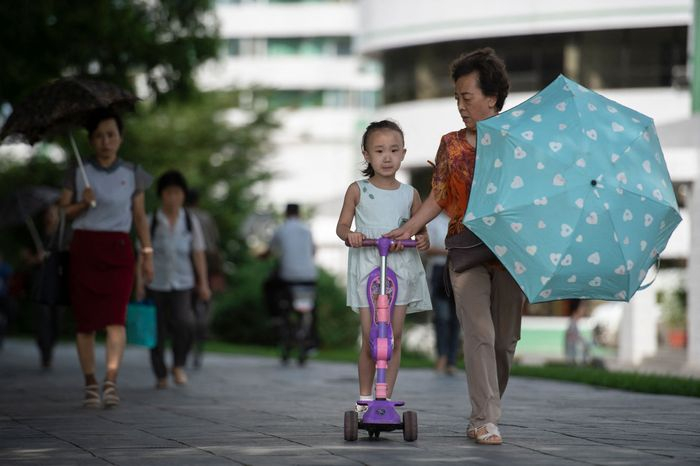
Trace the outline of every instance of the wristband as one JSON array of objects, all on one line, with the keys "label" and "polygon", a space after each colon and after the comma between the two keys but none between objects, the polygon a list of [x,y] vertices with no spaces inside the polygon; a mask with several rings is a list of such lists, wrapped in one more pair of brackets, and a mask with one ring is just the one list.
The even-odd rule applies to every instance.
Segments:
[{"label": "wristband", "polygon": [[145,254],[151,254],[154,252],[153,248],[149,246],[150,247],[143,247],[141,250],[142,253]]}]

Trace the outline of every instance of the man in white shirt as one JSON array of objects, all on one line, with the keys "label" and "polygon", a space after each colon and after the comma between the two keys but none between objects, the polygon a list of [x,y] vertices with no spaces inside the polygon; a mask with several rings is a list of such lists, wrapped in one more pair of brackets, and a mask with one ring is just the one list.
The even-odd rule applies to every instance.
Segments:
[{"label": "man in white shirt", "polygon": [[299,219],[299,204],[288,204],[286,208],[286,220],[275,232],[270,244],[270,251],[279,261],[277,274],[278,284],[287,288],[285,295],[288,309],[281,309],[283,321],[282,330],[283,349],[282,358],[283,363],[287,363],[293,342],[293,336],[298,333],[292,327],[292,307],[296,307],[300,297],[304,294],[311,302],[309,312],[300,312],[300,321],[298,325],[306,341],[296,342],[300,345],[299,363],[304,364],[308,349],[314,344],[316,323],[315,306],[315,290],[318,273],[314,260],[315,247],[310,229]]}]

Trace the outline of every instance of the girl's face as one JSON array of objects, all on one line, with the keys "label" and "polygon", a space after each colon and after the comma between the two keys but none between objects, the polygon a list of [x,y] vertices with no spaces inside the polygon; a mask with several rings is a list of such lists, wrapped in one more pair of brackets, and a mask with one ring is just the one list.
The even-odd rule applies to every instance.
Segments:
[{"label": "girl's face", "polygon": [[185,193],[181,187],[173,185],[164,188],[161,193],[161,198],[162,206],[164,210],[173,211],[178,209],[184,205],[185,197]]},{"label": "girl's face", "polygon": [[469,74],[461,77],[455,82],[455,97],[459,113],[467,129],[471,131],[476,131],[476,124],[477,122],[490,117],[497,113],[495,106],[496,102],[496,96],[484,96],[478,82],[478,72],[473,72]]},{"label": "girl's face", "polygon": [[393,177],[398,170],[405,156],[406,152],[402,135],[397,131],[389,129],[379,129],[371,132],[367,139],[367,143],[363,151],[364,158],[367,162],[374,170],[375,174],[386,177]]},{"label": "girl's face", "polygon": [[98,159],[109,160],[116,157],[122,142],[120,131],[114,118],[101,121],[90,137],[90,143]]}]

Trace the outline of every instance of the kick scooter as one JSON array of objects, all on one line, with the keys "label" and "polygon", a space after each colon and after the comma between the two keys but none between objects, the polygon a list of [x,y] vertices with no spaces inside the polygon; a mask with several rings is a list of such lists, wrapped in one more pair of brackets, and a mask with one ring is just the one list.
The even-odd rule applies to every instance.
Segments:
[{"label": "kick scooter", "polygon": [[387,401],[387,391],[386,374],[393,347],[393,334],[391,319],[398,291],[397,277],[393,271],[387,267],[387,257],[393,244],[400,243],[405,247],[416,247],[416,240],[406,240],[396,241],[389,238],[363,239],[363,247],[377,247],[380,257],[380,266],[372,271],[367,282],[367,296],[372,319],[369,339],[370,353],[376,364],[375,396],[374,400],[368,401],[360,400],[356,402],[360,405],[366,405],[368,409],[360,420],[355,410],[345,411],[344,422],[344,440],[355,441],[358,437],[358,429],[366,430],[371,438],[379,438],[379,433],[401,429],[405,441],[416,441],[418,434],[417,413],[413,411],[404,411],[402,418],[394,407],[405,405],[403,401]]}]

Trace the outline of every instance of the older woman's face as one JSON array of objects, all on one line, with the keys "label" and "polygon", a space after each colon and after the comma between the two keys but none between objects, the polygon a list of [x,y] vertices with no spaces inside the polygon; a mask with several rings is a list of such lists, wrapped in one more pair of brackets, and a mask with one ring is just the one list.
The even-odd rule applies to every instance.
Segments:
[{"label": "older woman's face", "polygon": [[477,71],[461,77],[455,83],[455,96],[459,113],[467,129],[475,131],[477,122],[497,114],[495,107],[496,101],[496,96],[485,96],[479,86],[478,75]]}]

